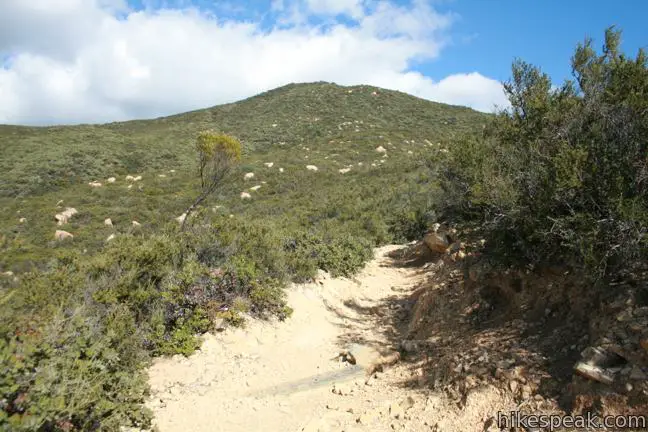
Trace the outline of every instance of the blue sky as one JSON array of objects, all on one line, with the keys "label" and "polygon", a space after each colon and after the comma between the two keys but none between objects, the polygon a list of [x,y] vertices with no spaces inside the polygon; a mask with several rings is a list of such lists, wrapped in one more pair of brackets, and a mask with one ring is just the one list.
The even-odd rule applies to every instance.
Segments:
[{"label": "blue sky", "polygon": [[597,49],[601,48],[605,28],[613,24],[623,31],[622,50],[634,56],[639,48],[648,46],[645,18],[648,14],[648,1],[628,0],[622,2],[571,0],[516,1],[510,0],[246,0],[238,1],[178,0],[0,0],[0,123],[37,124],[99,122],[154,117],[231,102],[292,82],[330,81],[343,85],[367,84],[403,91],[426,99],[488,111],[507,105],[500,82],[509,78],[511,62],[517,57],[541,67],[558,84],[570,76],[570,58],[577,44],[591,35]]},{"label": "blue sky", "polygon": [[518,57],[528,62],[539,66],[555,80],[560,81],[571,77],[570,58],[577,44],[587,36],[592,37],[597,48],[603,44],[604,29],[614,24],[623,31],[623,50],[634,55],[640,47],[648,48],[648,2],[639,0],[614,1],[604,0],[549,0],[525,1],[503,0],[458,0],[444,3],[440,9],[448,8],[461,17],[453,29],[456,41],[454,46],[448,50],[452,53],[426,66],[425,71],[435,78],[454,72],[476,70],[485,75],[500,80],[510,77],[510,65],[513,58]]}]

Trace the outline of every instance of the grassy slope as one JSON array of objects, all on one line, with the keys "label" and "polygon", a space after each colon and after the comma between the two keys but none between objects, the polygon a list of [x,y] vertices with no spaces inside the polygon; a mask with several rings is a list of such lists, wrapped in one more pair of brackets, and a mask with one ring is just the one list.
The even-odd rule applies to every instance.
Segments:
[{"label": "grassy slope", "polygon": [[[132,231],[131,221],[136,220],[143,224],[142,230],[147,231],[173,221],[189,204],[195,192],[195,157],[192,145],[197,132],[204,129],[214,129],[237,136],[244,144],[244,161],[231,184],[223,188],[210,204],[224,206],[218,211],[265,219],[271,224],[302,229],[334,219],[343,206],[347,215],[356,212],[360,218],[341,223],[362,223],[362,211],[383,205],[395,207],[409,199],[426,199],[431,181],[422,161],[435,148],[425,142],[448,144],[460,133],[481,126],[486,116],[469,109],[430,102],[401,93],[367,86],[343,87],[327,83],[288,85],[239,102],[158,119],[106,124],[43,128],[0,126],[0,207],[5,217],[0,220],[0,270],[23,271],[47,259],[54,249],[69,248],[97,250],[110,233]],[[63,228],[75,234],[75,241],[60,245],[52,241],[56,223],[53,215],[66,206],[76,207],[80,212]],[[254,185],[263,185],[250,201],[241,201],[239,193]],[[371,167],[381,157],[374,149],[381,144],[388,149],[388,158],[384,164]],[[144,179],[129,190],[125,178],[127,174],[142,175]],[[255,180],[243,181],[243,172],[256,172]],[[87,183],[95,180],[103,182],[105,187],[93,189]],[[111,217],[116,228],[103,227],[103,219]],[[337,169],[354,164],[351,172],[341,175]],[[319,172],[306,171],[306,164],[318,165]],[[117,176],[117,183],[107,185],[105,178]],[[274,168],[264,167],[263,162],[274,162]],[[19,224],[19,217],[26,217],[27,223]]]}]

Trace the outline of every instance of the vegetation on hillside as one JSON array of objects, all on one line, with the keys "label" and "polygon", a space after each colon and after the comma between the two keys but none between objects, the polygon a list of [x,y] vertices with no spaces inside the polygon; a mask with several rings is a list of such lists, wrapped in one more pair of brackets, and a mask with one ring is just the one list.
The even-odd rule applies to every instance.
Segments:
[{"label": "vegetation on hillside", "polygon": [[[200,131],[213,130],[238,138],[242,144],[242,160],[230,183],[216,191],[205,205],[221,205],[219,211],[252,219],[262,218],[285,227],[311,227],[337,217],[326,216],[337,205],[339,214],[361,214],[375,211],[412,217],[407,207],[411,201],[425,207],[430,199],[425,186],[431,176],[420,162],[433,150],[447,146],[457,137],[482,125],[487,116],[469,109],[434,103],[400,93],[367,86],[343,87],[327,83],[288,85],[236,103],[159,119],[108,124],[38,128],[0,125],[0,147],[3,151],[0,167],[0,206],[6,216],[0,222],[0,271],[22,272],[32,269],[51,258],[53,249],[99,251],[112,231],[101,224],[105,218],[111,218],[119,233],[153,233],[183,213],[193,203],[198,187],[194,147],[195,137]],[[64,229],[74,234],[74,242],[53,245],[54,214],[69,206],[80,211]],[[374,150],[380,144],[388,150],[388,159],[378,168],[370,166],[381,158]],[[261,188],[250,201],[241,201],[239,193],[260,184]],[[142,175],[142,180],[128,189],[127,175]],[[307,163],[320,167],[316,175],[305,170]],[[342,177],[337,170],[353,164],[353,169]],[[256,172],[255,180],[243,181],[245,172]],[[92,181],[103,182],[103,187],[93,189],[87,185]],[[132,219],[143,225],[135,231],[130,228]],[[113,185],[105,182],[113,175],[117,180]],[[264,166],[265,162],[274,162],[274,168]]]},{"label": "vegetation on hillside", "polygon": [[590,40],[578,46],[572,59],[573,79],[556,88],[540,69],[520,61],[513,63],[512,78],[504,87],[513,109],[498,114],[483,132],[451,147],[451,161],[444,176],[445,212],[485,224],[490,254],[503,264],[523,266],[562,263],[583,269],[591,279],[600,281],[621,276],[646,263],[648,256],[648,74],[646,53],[641,49],[634,59],[620,52],[620,33],[611,28],[606,33],[602,54],[595,51]]},{"label": "vegetation on hillside", "polygon": [[[370,258],[374,245],[417,238],[431,221],[436,184],[428,162],[446,157],[443,151],[458,135],[481,126],[486,116],[468,109],[432,103],[395,92],[364,86],[347,88],[325,83],[286,86],[241,102],[162,119],[89,126],[34,128],[0,126],[0,143],[4,152],[0,202],[9,217],[0,221],[1,270],[16,273],[0,279],[0,368],[0,428],[15,430],[116,430],[119,425],[147,425],[150,415],[143,407],[147,389],[143,371],[153,355],[189,354],[200,344],[197,336],[222,320],[241,325],[243,315],[287,317],[291,312],[285,305],[282,288],[291,281],[307,281],[321,268],[335,275],[351,275]],[[240,164],[224,171],[205,156],[202,177],[196,159],[196,136],[203,156],[213,155],[211,143],[241,142]],[[185,231],[176,219],[196,201],[196,191],[208,192],[188,218]],[[69,205],[79,211],[60,228],[53,216]],[[75,237],[64,241],[53,241],[54,229],[68,230]],[[214,135],[198,135],[207,129],[238,140],[204,140]],[[217,181],[205,190],[207,177]],[[240,199],[241,192],[250,193],[251,199]],[[102,182],[102,187],[89,187],[92,181]],[[381,145],[387,153],[375,151]]]},{"label": "vegetation on hillside", "polygon": [[[648,73],[644,51],[631,59],[619,52],[619,34],[609,29],[602,54],[596,53],[590,41],[578,47],[573,58],[574,79],[556,89],[541,70],[518,60],[513,66],[513,77],[505,86],[512,108],[491,117],[463,108],[446,106],[370,86],[342,87],[326,83],[286,86],[237,103],[155,120],[69,127],[34,128],[1,126],[0,203],[8,217],[0,221],[0,269],[16,273],[0,280],[0,430],[116,430],[122,425],[146,426],[151,418],[142,405],[148,392],[143,370],[153,355],[190,354],[199,344],[198,335],[223,320],[242,325],[245,314],[286,318],[291,312],[284,301],[282,288],[292,281],[306,281],[321,268],[335,275],[352,275],[370,258],[373,246],[418,238],[440,210],[447,219],[483,223],[487,238],[487,254],[506,265],[543,265],[561,261],[586,270],[593,280],[620,276],[647,261],[648,181]],[[72,240],[54,241],[54,214],[69,206],[80,210],[62,228],[75,234]],[[226,171],[213,158],[216,148],[226,149]],[[175,219],[190,208],[185,231]],[[196,165],[196,136],[202,157]],[[127,180],[126,175],[142,175],[141,181]],[[218,135],[198,135],[204,130],[214,130]],[[203,192],[197,206],[196,190]]]}]

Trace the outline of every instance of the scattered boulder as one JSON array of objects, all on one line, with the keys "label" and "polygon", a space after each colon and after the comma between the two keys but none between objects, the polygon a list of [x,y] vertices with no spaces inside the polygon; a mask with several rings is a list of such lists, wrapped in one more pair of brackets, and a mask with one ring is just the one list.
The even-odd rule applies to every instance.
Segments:
[{"label": "scattered boulder", "polygon": [[306,166],[307,170],[314,171],[318,171],[318,170],[317,166],[312,165],[308,165]]},{"label": "scattered boulder", "polygon": [[102,187],[102,183],[95,181],[91,182],[88,182],[89,186],[94,187],[92,188]]},{"label": "scattered boulder", "polygon": [[124,178],[128,181],[134,181],[135,177],[131,175],[128,175]]},{"label": "scattered boulder", "polygon": [[107,239],[104,241],[109,242],[112,240],[117,236],[113,233],[114,234],[109,235]]},{"label": "scattered boulder", "polygon": [[263,164],[265,165],[265,166],[269,168],[272,168],[274,164],[273,162],[268,162]]},{"label": "scattered boulder", "polygon": [[24,217],[22,217],[19,219],[19,223],[21,223],[21,224],[26,222],[28,220]]},{"label": "scattered boulder", "polygon": [[254,178],[255,174],[253,172],[249,172],[244,175],[244,180],[248,180]]},{"label": "scattered boulder", "polygon": [[255,186],[250,188],[251,191],[256,191],[261,188],[261,185],[257,185]]},{"label": "scattered boulder", "polygon": [[142,225],[137,221],[132,221],[132,226],[135,227],[139,227]]},{"label": "scattered boulder", "polygon": [[110,218],[106,218],[104,221],[104,225],[108,226],[113,227],[113,224],[111,219]]},{"label": "scattered boulder", "polygon": [[386,149],[382,146],[380,146],[376,148],[376,152],[381,153],[386,153]]},{"label": "scattered boulder", "polygon": [[116,182],[116,178],[115,177],[111,177],[107,179],[107,182],[110,183],[114,183]]},{"label": "scattered boulder", "polygon": [[161,178],[165,178],[167,177],[166,174],[159,174],[158,177]]},{"label": "scattered boulder", "polygon": [[432,226],[431,230],[426,233],[424,237],[424,242],[429,249],[435,252],[441,253],[445,253],[453,242],[452,238],[446,230],[441,228],[440,224],[436,223]]},{"label": "scattered boulder", "polygon": [[72,216],[78,213],[78,211],[74,208],[66,208],[65,211],[55,215],[55,220],[57,220],[58,224],[59,225],[63,225],[67,223]]},{"label": "scattered boulder", "polygon": [[142,176],[140,175],[135,177],[134,177],[133,181],[138,181],[142,180]]},{"label": "scattered boulder", "polygon": [[284,172],[284,168],[279,168],[279,172],[282,173]]},{"label": "scattered boulder", "polygon": [[251,199],[251,195],[247,192],[241,192],[240,197],[242,199]]},{"label": "scattered boulder", "polygon": [[188,214],[184,213],[179,216],[175,218],[176,221],[181,224],[183,223],[187,216],[187,215]]},{"label": "scattered boulder", "polygon": [[55,239],[59,241],[63,241],[67,239],[71,239],[74,237],[73,234],[70,233],[66,231],[60,230],[56,230],[55,233]]},{"label": "scattered boulder", "polygon": [[350,171],[352,169],[348,168],[343,168],[338,171],[342,174],[344,174]]},{"label": "scattered boulder", "polygon": [[174,173],[177,171],[174,169],[169,170],[170,173]]}]

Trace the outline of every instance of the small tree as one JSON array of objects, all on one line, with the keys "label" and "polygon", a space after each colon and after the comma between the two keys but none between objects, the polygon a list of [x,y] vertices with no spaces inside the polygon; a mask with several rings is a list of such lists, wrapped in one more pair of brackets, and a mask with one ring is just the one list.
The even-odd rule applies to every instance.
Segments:
[{"label": "small tree", "polygon": [[183,231],[190,215],[198,206],[202,204],[207,197],[214,193],[217,188],[225,179],[232,169],[240,159],[241,155],[241,144],[236,138],[223,134],[210,131],[204,131],[199,133],[196,141],[196,148],[199,160],[199,172],[201,189],[197,198],[185,212],[181,228]]}]

